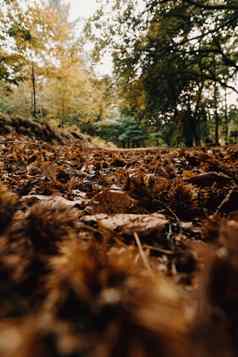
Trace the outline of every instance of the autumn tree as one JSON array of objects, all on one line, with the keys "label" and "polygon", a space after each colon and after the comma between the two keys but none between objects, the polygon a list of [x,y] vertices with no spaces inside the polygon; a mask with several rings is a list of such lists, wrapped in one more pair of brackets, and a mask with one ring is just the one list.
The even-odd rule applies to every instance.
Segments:
[{"label": "autumn tree", "polygon": [[[26,7],[16,1],[11,1],[9,2],[4,2],[3,6],[2,15],[0,23],[2,27],[2,48],[9,54],[2,62],[8,70],[10,74],[7,78],[17,85],[23,81],[30,81],[31,85],[31,104],[33,117],[37,115],[37,76],[38,72],[41,72],[46,63],[46,58],[48,55],[49,45],[52,41],[52,36],[50,30],[50,26],[52,23],[49,12],[47,16],[46,8],[39,3],[30,4]],[[11,62],[12,67],[9,67],[9,59]],[[13,75],[14,81],[10,79]],[[16,77],[18,73],[20,76]]]},{"label": "autumn tree", "polygon": [[[129,106],[133,108],[137,99],[141,98],[136,115],[140,114],[150,124],[157,125],[158,131],[168,120],[176,120],[180,111],[186,114],[180,117],[184,120],[182,124],[185,145],[199,144],[201,139],[199,130],[202,110],[206,101],[206,95],[213,92],[222,94],[225,88],[236,90],[232,84],[237,75],[237,41],[234,33],[238,26],[237,7],[235,2],[227,1],[223,3],[206,1],[191,1],[151,0],[147,1],[131,0],[126,2],[122,0],[116,0],[109,3],[102,1],[102,7],[88,24],[86,31],[95,44],[95,57],[102,55],[106,49],[113,55],[114,71],[119,86]],[[216,130],[215,139],[219,142],[219,124],[216,114],[216,101],[214,100],[213,112],[215,111]],[[139,88],[140,96],[135,90]],[[110,16],[112,12],[114,16]]]},{"label": "autumn tree", "polygon": [[[80,120],[99,120],[104,118],[110,109],[111,104],[111,81],[106,78],[97,78],[90,61],[83,48],[83,42],[77,31],[77,22],[70,21],[69,12],[70,8],[67,1],[53,0],[30,3],[24,7],[14,2],[6,8],[5,19],[7,26],[6,44],[12,38],[12,48],[5,47],[9,52],[14,65],[21,60],[22,66],[18,69],[21,80],[15,82],[15,86],[11,85],[9,93],[5,92],[4,99],[6,103],[4,107],[28,117],[30,112],[34,118],[46,117],[54,118],[62,127],[66,123],[76,123]],[[16,78],[15,70],[13,66],[9,71]],[[19,17],[19,27],[16,23],[16,12]],[[5,67],[8,67],[5,59]]]},{"label": "autumn tree", "polygon": [[24,64],[24,58],[20,52],[18,46],[20,41],[28,39],[29,32],[22,22],[23,18],[23,10],[17,0],[7,1],[1,0],[0,3],[0,79],[1,83],[9,84],[7,83],[17,84],[23,79],[21,71]]},{"label": "autumn tree", "polygon": [[109,94],[111,83],[107,78],[98,78],[95,73],[84,51],[81,39],[75,36],[75,23],[69,22],[69,6],[61,1],[50,1],[50,8],[55,16],[54,21],[55,31],[54,46],[51,50],[52,62],[48,72],[48,79],[45,88],[45,103],[51,115],[58,117],[60,120],[60,126],[64,126],[65,122],[75,122],[74,117],[76,120],[93,121],[99,120],[106,116],[107,111],[111,104],[109,98],[113,97]]}]

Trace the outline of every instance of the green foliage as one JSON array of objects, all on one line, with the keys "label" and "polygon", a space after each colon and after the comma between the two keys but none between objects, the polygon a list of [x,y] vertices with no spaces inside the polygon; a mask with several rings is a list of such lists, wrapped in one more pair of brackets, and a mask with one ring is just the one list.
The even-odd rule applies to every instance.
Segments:
[{"label": "green foliage", "polygon": [[141,127],[133,118],[129,117],[124,117],[120,123],[119,125],[118,132],[118,140],[120,144],[124,147],[143,146],[146,134],[144,128]]},{"label": "green foliage", "polygon": [[110,141],[118,146],[129,148],[132,147],[140,147],[145,145],[145,141],[149,139],[147,135],[146,131],[133,117],[125,116],[120,117],[122,118],[112,120],[108,120],[100,122],[94,123],[81,123],[80,128],[82,132],[86,132],[87,134],[92,135],[98,136],[106,140]]}]

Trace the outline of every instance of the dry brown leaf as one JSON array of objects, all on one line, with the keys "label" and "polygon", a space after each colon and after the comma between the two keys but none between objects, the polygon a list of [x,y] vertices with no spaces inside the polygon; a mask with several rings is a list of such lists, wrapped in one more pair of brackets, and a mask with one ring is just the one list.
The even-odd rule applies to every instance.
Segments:
[{"label": "dry brown leaf", "polygon": [[85,216],[81,219],[86,223],[95,222],[104,228],[113,232],[124,235],[132,235],[136,233],[143,237],[153,234],[155,235],[155,237],[163,231],[168,223],[168,221],[164,215],[156,213],[148,215],[132,214],[116,214],[112,215],[100,214],[89,216]]}]

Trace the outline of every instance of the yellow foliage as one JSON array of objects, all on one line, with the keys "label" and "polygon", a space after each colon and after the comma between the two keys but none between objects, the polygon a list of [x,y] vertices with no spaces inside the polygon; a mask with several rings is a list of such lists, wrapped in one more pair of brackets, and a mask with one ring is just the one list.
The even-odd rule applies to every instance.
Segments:
[{"label": "yellow foliage", "polygon": [[98,79],[90,66],[85,59],[86,57],[80,41],[76,36],[74,26],[69,19],[69,7],[65,2],[59,7],[50,6],[42,2],[30,4],[27,9],[24,15],[24,27],[29,30],[28,38],[23,38],[19,32],[16,37],[16,42],[25,60],[25,66],[22,73],[25,79],[18,87],[13,88],[13,90],[6,100],[14,110],[20,114],[29,116],[33,111],[34,104],[38,115],[41,114],[50,118],[58,118],[58,124],[64,124],[68,119],[81,120],[96,120],[104,118],[111,106],[110,95],[108,89],[110,86],[110,81]]}]

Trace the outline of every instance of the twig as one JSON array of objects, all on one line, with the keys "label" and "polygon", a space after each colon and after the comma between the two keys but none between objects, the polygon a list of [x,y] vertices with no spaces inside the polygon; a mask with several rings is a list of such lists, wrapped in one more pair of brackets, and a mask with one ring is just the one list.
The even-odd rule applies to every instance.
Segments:
[{"label": "twig", "polygon": [[149,249],[155,251],[157,251],[164,254],[169,255],[174,255],[174,252],[172,251],[167,250],[162,248],[156,247],[154,247],[150,245],[145,244],[144,246]]},{"label": "twig", "polygon": [[[178,217],[174,211],[169,207],[163,203],[162,205],[164,206],[165,210],[166,210],[171,213],[171,214],[175,219],[179,228],[179,234],[182,234],[182,228],[180,219]],[[168,233],[171,234],[171,232]]]},{"label": "twig", "polygon": [[115,242],[119,245],[120,245],[124,247],[128,247],[126,243],[125,243],[120,239],[116,237],[114,237]]},{"label": "twig", "polygon": [[217,215],[225,204],[228,202],[229,202],[230,197],[234,190],[234,188],[232,188],[227,194],[223,200],[220,204],[215,212],[215,215]]},{"label": "twig", "polygon": [[135,231],[134,233],[134,238],[138,247],[139,252],[142,260],[146,269],[152,274],[153,274],[152,268],[151,267],[149,263],[145,253],[144,252],[143,248],[141,244],[140,239],[137,233]]}]

